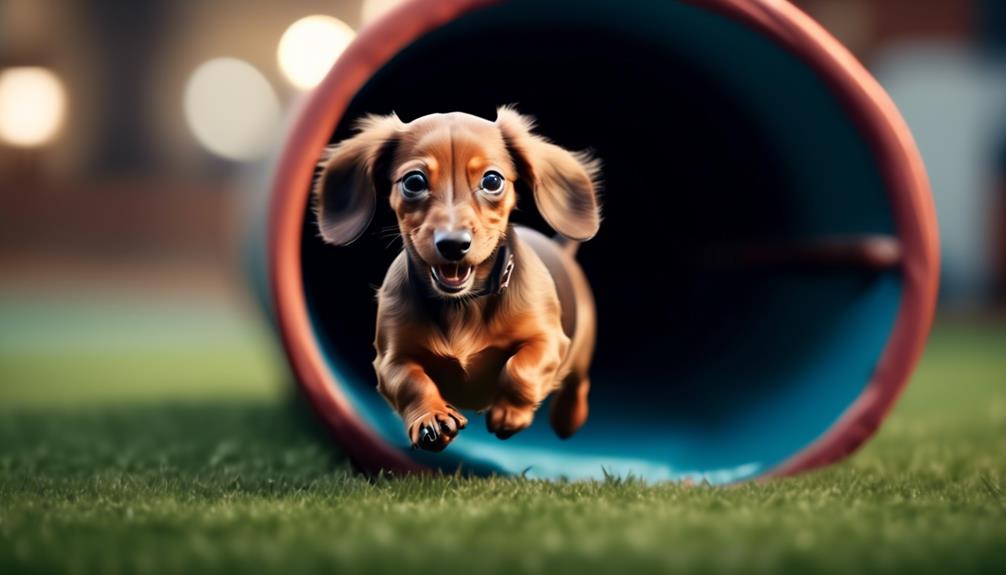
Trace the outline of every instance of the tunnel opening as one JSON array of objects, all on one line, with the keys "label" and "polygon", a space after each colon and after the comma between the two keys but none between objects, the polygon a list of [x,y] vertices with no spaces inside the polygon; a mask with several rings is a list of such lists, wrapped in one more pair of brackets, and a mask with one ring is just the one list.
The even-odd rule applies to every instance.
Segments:
[{"label": "tunnel opening", "polygon": [[[829,238],[893,237],[894,222],[883,180],[866,140],[826,83],[793,54],[738,22],[684,3],[620,2],[617,10],[607,3],[513,1],[474,11],[418,39],[379,70],[355,96],[331,136],[334,143],[351,135],[354,122],[365,114],[396,112],[405,122],[432,112],[463,111],[493,120],[496,106],[510,104],[538,119],[538,132],[569,149],[591,149],[603,162],[603,224],[597,237],[582,246],[578,257],[594,289],[598,313],[598,343],[592,370],[591,417],[573,439],[560,442],[550,431],[544,405],[533,427],[502,443],[476,422],[443,454],[418,456],[431,466],[573,478],[632,473],[652,479],[699,478],[720,484],[764,473],[824,434],[868,384],[894,323],[900,296],[900,273],[893,267],[822,265],[784,255]],[[301,249],[303,282],[313,329],[339,385],[363,420],[391,444],[408,449],[402,425],[375,391],[372,363],[376,288],[402,245],[393,237],[394,218],[383,195],[372,228],[352,246],[337,248],[322,243],[310,205],[305,205]],[[551,233],[528,197],[523,197],[512,221]]]}]

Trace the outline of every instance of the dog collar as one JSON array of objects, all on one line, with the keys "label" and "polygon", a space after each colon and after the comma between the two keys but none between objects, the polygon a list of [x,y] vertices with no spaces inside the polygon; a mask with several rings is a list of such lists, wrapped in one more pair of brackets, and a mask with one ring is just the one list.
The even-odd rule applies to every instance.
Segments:
[{"label": "dog collar", "polygon": [[508,230],[506,240],[500,244],[497,250],[496,257],[491,274],[486,287],[480,295],[500,294],[508,287],[515,267],[515,260],[513,250],[510,244],[512,235],[512,230]]}]

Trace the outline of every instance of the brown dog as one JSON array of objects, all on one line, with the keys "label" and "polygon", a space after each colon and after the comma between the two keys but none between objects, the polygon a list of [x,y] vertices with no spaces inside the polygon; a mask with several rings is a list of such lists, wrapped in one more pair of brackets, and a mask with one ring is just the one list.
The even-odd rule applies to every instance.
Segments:
[{"label": "brown dog", "polygon": [[[377,192],[388,193],[405,247],[390,267],[378,295],[375,368],[380,392],[402,418],[413,446],[441,451],[468,422],[456,408],[485,410],[488,430],[503,439],[531,425],[537,407],[552,391],[558,391],[550,413],[554,431],[564,439],[577,431],[587,418],[588,371],[595,339],[594,303],[588,284],[574,258],[577,242],[592,238],[599,229],[600,216],[596,192],[597,162],[586,154],[569,152],[532,133],[533,121],[508,107],[498,108],[495,123],[464,113],[432,114],[404,124],[397,116],[371,116],[360,122],[358,134],[326,150],[315,186],[316,208],[321,235],[329,244],[346,245],[361,235],[373,217]],[[563,238],[554,241],[530,229],[510,226],[509,215],[516,205],[518,192],[532,192],[541,215]]]}]

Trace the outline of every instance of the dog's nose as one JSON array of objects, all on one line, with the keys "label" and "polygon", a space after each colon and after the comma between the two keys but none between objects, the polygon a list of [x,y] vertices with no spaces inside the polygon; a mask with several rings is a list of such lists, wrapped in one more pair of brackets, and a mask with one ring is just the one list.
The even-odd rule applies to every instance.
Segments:
[{"label": "dog's nose", "polygon": [[463,258],[470,248],[472,240],[471,233],[467,230],[459,230],[457,231],[437,231],[434,235],[434,242],[437,250],[441,256],[450,261],[457,261]]}]

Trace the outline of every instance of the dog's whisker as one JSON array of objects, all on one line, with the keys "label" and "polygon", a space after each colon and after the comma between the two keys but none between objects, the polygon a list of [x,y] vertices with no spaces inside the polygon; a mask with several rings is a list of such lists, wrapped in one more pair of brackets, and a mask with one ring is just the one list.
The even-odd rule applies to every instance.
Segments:
[{"label": "dog's whisker", "polygon": [[402,236],[400,228],[396,225],[392,226],[386,226],[379,229],[377,236],[382,239],[387,241],[384,246],[384,249],[389,249],[395,244],[396,240],[401,240]]}]

